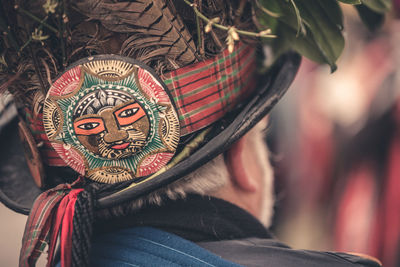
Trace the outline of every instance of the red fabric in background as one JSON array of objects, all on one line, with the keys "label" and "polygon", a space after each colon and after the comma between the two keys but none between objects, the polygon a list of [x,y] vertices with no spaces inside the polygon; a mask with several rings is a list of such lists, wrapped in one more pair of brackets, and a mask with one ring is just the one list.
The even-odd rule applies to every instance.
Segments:
[{"label": "red fabric in background", "polygon": [[[283,103],[285,106],[275,119],[279,121],[277,131],[278,153],[281,146],[284,153],[280,171],[284,173],[276,182],[283,185],[279,194],[283,195],[277,214],[283,216],[277,220],[276,227],[284,239],[293,238],[295,246],[307,246],[312,249],[323,249],[364,253],[379,258],[386,267],[400,266],[400,119],[396,118],[395,104],[400,102],[399,95],[398,68],[400,61],[397,36],[400,31],[400,21],[394,21],[386,28],[384,33],[363,41],[362,31],[358,32],[358,24],[351,25],[347,28],[355,40],[347,58],[345,54],[338,71],[330,76],[304,60],[299,74],[289,93],[289,101]],[[293,224],[300,225],[306,229],[304,236],[293,234],[291,228]],[[311,230],[301,225],[311,219],[313,224]],[[396,0],[393,7],[400,12],[400,0]],[[350,119],[341,121],[347,113]]]},{"label": "red fabric in background", "polygon": [[400,0],[393,0],[393,9],[397,17],[400,17]]},{"label": "red fabric in background", "polygon": [[376,194],[375,171],[371,164],[364,164],[355,168],[351,171],[346,179],[348,181],[345,187],[338,206],[338,210],[335,228],[335,249],[339,251],[358,252],[369,254],[376,257],[380,255],[376,253],[371,253],[369,246],[371,240],[371,236],[374,226],[373,220],[376,216]]},{"label": "red fabric in background", "polygon": [[400,234],[400,145],[399,130],[397,133],[391,147],[388,165],[388,171],[386,185],[381,209],[383,210],[383,222],[381,230],[382,232],[382,257],[384,264],[388,267],[396,265],[398,259]]}]

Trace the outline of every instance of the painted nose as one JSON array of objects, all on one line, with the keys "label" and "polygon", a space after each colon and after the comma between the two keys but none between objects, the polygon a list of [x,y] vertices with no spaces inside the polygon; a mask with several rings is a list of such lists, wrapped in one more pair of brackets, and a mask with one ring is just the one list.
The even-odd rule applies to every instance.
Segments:
[{"label": "painted nose", "polygon": [[124,140],[128,137],[128,133],[124,130],[119,129],[118,125],[112,113],[106,111],[102,113],[105,123],[106,132],[104,137],[104,141],[108,143],[112,143]]},{"label": "painted nose", "polygon": [[109,128],[104,137],[104,141],[108,143],[113,143],[124,140],[128,137],[128,133],[125,131],[117,129],[117,130],[112,129],[111,131]]}]

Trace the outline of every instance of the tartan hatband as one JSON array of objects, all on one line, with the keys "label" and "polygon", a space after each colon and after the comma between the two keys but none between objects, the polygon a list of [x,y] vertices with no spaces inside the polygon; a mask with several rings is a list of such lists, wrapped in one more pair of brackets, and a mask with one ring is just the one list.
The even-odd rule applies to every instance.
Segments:
[{"label": "tartan hatband", "polygon": [[227,49],[218,56],[212,59],[189,66],[175,70],[165,75],[164,81],[173,97],[179,116],[182,136],[192,133],[205,127],[222,118],[225,114],[233,109],[235,105],[245,98],[255,86],[255,78],[254,76],[256,67],[255,60],[255,49],[248,45],[239,43],[231,54]]}]

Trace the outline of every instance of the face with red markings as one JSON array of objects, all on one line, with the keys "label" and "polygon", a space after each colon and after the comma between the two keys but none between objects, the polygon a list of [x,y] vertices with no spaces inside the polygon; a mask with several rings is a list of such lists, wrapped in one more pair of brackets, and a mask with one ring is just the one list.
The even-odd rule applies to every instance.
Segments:
[{"label": "face with red markings", "polygon": [[54,82],[47,95],[43,110],[43,124],[48,138],[58,155],[73,169],[86,178],[103,183],[114,183],[151,175],[165,166],[173,157],[180,140],[180,129],[179,118],[174,108],[173,102],[167,92],[167,87],[147,66],[130,58],[104,55],[100,55],[83,59],[69,68]]},{"label": "face with red markings", "polygon": [[75,109],[73,124],[74,131],[78,139],[90,152],[107,159],[118,159],[132,156],[134,154],[141,151],[146,144],[150,129],[149,119],[144,109],[132,96],[127,93],[119,91],[107,89],[98,90],[88,95],[81,99]]}]

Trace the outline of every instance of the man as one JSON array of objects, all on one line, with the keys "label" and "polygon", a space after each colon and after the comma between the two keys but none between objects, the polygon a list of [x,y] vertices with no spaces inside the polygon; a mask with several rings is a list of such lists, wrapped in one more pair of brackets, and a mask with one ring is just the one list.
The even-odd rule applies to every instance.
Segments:
[{"label": "man", "polygon": [[[239,264],[261,266],[268,264],[283,266],[315,265],[334,266],[357,264],[375,266],[376,262],[344,254],[295,251],[275,241],[257,218],[270,225],[273,204],[272,173],[262,141],[262,125],[243,137],[256,123],[262,119],[282,96],[293,79],[300,62],[298,55],[289,52],[278,59],[266,74],[259,75],[257,70],[261,69],[255,37],[271,38],[270,29],[255,33],[256,25],[265,22],[265,15],[277,17],[262,5],[245,1],[158,1],[70,1],[47,1],[43,3],[5,3],[1,11],[5,18],[6,33],[3,44],[5,53],[2,89],[6,88],[16,96],[20,117],[18,125],[30,173],[38,187],[33,187],[16,159],[20,154],[16,145],[3,144],[8,153],[1,168],[3,201],[14,210],[30,213],[26,227],[20,259],[20,266],[32,266],[47,244],[49,267],[61,261],[61,266],[199,265],[232,266]],[[254,10],[262,13],[253,21],[251,15]],[[296,7],[288,11],[291,16],[297,16]]]},{"label": "man", "polygon": [[[264,120],[232,146],[223,156],[221,155],[184,178],[166,188],[161,189],[149,196],[123,206],[112,208],[100,216],[104,218],[109,217],[114,219],[105,220],[97,224],[97,232],[104,233],[94,240],[92,261],[97,265],[107,262],[115,264],[113,260],[120,249],[124,249],[129,252],[129,257],[122,258],[140,266],[150,263],[140,257],[140,253],[146,252],[146,248],[142,248],[129,244],[129,240],[137,240],[137,234],[134,229],[139,229],[139,234],[142,226],[153,227],[179,236],[191,241],[225,259],[246,266],[380,266],[377,261],[348,254],[340,253],[294,250],[283,244],[278,242],[267,229],[270,225],[272,217],[274,200],[273,189],[273,174],[264,140],[264,132],[266,124]],[[154,253],[153,257],[167,257],[161,253]]]}]

